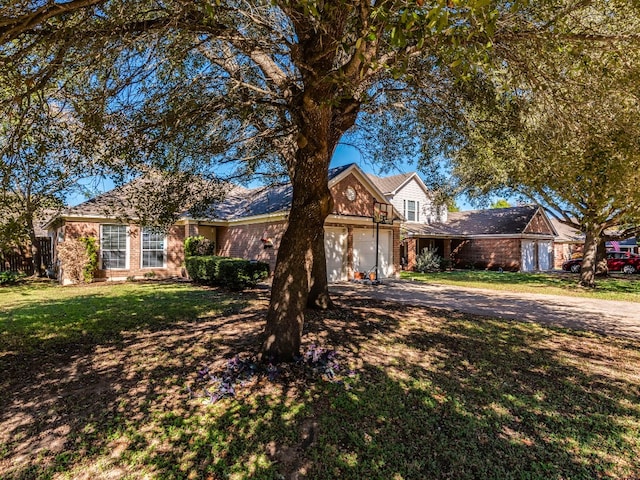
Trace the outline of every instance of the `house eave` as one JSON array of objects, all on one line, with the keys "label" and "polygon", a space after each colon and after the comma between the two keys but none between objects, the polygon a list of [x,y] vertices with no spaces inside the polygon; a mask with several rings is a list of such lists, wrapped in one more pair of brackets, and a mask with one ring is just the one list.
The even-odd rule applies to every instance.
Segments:
[{"label": "house eave", "polygon": [[411,232],[405,235],[405,237],[412,238],[429,238],[452,239],[503,239],[507,238],[516,239],[545,239],[554,240],[554,236],[547,234],[437,234],[421,233],[419,234]]}]

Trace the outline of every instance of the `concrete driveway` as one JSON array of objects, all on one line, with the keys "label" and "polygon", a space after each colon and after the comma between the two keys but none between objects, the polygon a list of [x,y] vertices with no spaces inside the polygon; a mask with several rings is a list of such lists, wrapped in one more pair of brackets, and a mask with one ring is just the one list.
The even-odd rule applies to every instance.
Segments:
[{"label": "concrete driveway", "polygon": [[399,302],[492,317],[516,320],[598,332],[603,334],[634,338],[640,340],[640,303],[590,299],[586,298],[539,294],[528,294],[431,284],[407,280],[385,280],[383,284],[375,286],[350,282],[331,284],[330,291],[341,295],[364,299],[368,298]]}]

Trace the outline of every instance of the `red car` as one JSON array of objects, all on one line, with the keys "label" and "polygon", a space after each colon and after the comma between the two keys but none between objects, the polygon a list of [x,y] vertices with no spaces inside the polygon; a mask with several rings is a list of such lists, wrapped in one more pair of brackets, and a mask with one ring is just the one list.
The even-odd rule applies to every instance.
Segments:
[{"label": "red car", "polygon": [[[607,265],[609,271],[621,271],[626,274],[631,274],[640,271],[640,256],[628,253],[629,252],[607,252]],[[564,262],[561,269],[575,273],[580,272],[582,259],[581,258],[577,258]]]}]

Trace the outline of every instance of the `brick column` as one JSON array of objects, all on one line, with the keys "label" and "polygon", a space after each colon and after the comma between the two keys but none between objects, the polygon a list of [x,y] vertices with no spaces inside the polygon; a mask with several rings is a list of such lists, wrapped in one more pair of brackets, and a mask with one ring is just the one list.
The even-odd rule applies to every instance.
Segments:
[{"label": "brick column", "polygon": [[348,225],[347,230],[347,278],[350,280],[354,278],[354,273],[353,250],[353,227]]},{"label": "brick column", "polygon": [[407,270],[412,270],[416,267],[417,249],[417,239],[413,238],[407,238],[406,241],[407,263]]}]

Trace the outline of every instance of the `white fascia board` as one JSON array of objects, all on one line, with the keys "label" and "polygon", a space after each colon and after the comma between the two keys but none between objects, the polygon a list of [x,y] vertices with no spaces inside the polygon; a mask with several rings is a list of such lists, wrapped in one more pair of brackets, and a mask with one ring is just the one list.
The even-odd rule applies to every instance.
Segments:
[{"label": "white fascia board", "polygon": [[264,223],[280,221],[287,221],[289,214],[289,210],[285,211],[282,211],[269,214],[258,215],[250,217],[244,217],[235,219],[231,219],[226,221],[226,226],[249,224]]},{"label": "white fascia board", "polygon": [[89,215],[62,215],[55,218],[62,220],[66,222],[78,222],[99,223],[110,222],[114,224],[128,224],[136,221],[138,219],[128,219],[125,221],[121,218],[105,216]]},{"label": "white fascia board", "polygon": [[213,226],[219,226],[223,227],[228,226],[228,220],[219,219],[213,220],[206,218],[200,218],[182,217],[174,224],[183,225],[190,225]]},{"label": "white fascia board", "polygon": [[[353,225],[375,225],[371,217],[354,216],[346,215],[330,214],[325,221],[325,223],[335,223]],[[394,224],[380,224],[380,228],[391,228],[395,225],[399,225],[399,222]]]},{"label": "white fascia board", "polygon": [[[109,216],[85,215],[62,215],[55,218],[55,220],[62,220],[66,222],[76,222],[99,223],[109,222],[115,224],[136,224],[139,219],[135,218],[125,219]],[[184,225],[190,223],[194,223],[198,222],[184,217],[179,219],[172,225]],[[55,221],[53,220],[44,225],[47,227]]]}]

